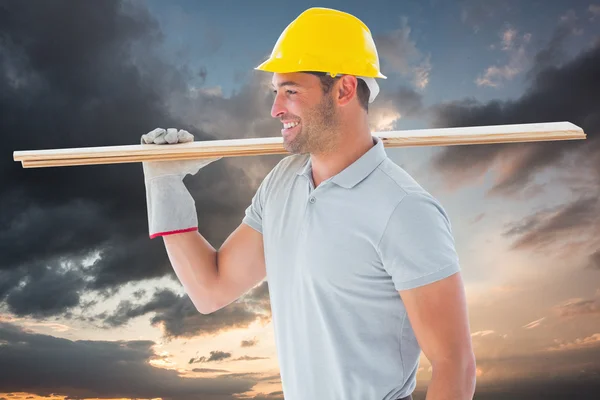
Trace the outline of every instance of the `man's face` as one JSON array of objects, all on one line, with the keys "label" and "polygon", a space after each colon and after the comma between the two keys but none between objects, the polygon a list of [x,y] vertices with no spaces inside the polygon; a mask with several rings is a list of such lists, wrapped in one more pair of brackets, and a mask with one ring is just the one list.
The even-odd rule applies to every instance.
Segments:
[{"label": "man's face", "polygon": [[337,114],[331,91],[327,95],[323,93],[319,78],[315,75],[304,73],[291,73],[281,74],[275,73],[272,80],[273,89],[275,97],[271,112],[272,117],[280,119],[285,124],[292,123],[297,125],[289,127],[282,126],[283,143],[286,150],[291,153],[325,153],[334,150],[338,134],[336,130],[337,124]]}]

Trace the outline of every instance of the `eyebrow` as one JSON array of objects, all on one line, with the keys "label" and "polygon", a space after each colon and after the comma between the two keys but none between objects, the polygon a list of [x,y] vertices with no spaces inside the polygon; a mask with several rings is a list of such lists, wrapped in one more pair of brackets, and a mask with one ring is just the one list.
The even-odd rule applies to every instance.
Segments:
[{"label": "eyebrow", "polygon": [[[292,81],[285,81],[278,84],[278,87],[286,86],[301,87],[301,85],[296,82]],[[274,90],[275,88],[275,87],[271,82],[271,86]]]}]

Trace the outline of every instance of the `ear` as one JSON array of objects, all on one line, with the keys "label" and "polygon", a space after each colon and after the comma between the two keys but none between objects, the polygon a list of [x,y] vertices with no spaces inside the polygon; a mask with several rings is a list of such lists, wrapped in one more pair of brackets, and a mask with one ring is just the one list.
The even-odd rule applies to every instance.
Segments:
[{"label": "ear", "polygon": [[350,103],[357,93],[358,81],[356,77],[351,75],[343,75],[338,81],[336,86],[337,102],[339,106],[344,106]]}]

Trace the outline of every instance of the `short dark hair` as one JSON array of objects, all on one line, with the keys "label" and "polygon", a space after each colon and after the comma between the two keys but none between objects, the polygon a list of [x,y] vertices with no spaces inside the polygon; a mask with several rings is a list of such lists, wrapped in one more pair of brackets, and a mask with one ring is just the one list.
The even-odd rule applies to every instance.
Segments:
[{"label": "short dark hair", "polygon": [[[335,81],[339,80],[342,75],[338,75],[334,78],[325,72],[311,71],[305,71],[305,73],[313,74],[319,77],[323,93],[328,94]],[[370,90],[363,79],[357,78],[358,83],[357,88],[357,97],[362,108],[368,113],[368,102],[370,94]]]}]

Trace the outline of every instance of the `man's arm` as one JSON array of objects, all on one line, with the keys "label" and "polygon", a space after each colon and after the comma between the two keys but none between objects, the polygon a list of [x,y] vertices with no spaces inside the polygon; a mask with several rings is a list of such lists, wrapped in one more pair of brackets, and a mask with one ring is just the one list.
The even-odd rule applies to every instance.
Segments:
[{"label": "man's arm", "polygon": [[[198,225],[194,199],[183,182],[185,176],[195,174],[204,167],[221,158],[222,157],[174,161],[159,161],[143,162],[143,168],[146,193],[149,230],[150,238],[163,237],[167,253],[175,272],[197,310],[204,314],[211,313],[231,303],[266,277],[262,232],[262,212],[264,197],[263,191],[273,173],[273,169],[264,179],[246,211],[247,216],[236,230],[231,234],[218,251],[213,248],[198,231]],[[193,141],[195,137],[185,130],[157,128],[142,136],[141,144],[173,144]]]},{"label": "man's arm", "polygon": [[476,384],[476,363],[472,345],[465,296],[461,274],[458,272],[450,276],[435,282],[412,289],[399,291],[418,342],[425,355],[432,365],[432,378],[428,388],[426,400],[465,400],[473,398]]},{"label": "man's arm", "polygon": [[188,295],[200,313],[209,314],[233,302],[265,278],[266,274],[262,234],[242,222],[239,227],[233,231],[218,251],[197,231],[176,234],[163,236],[166,249],[173,268]]}]

